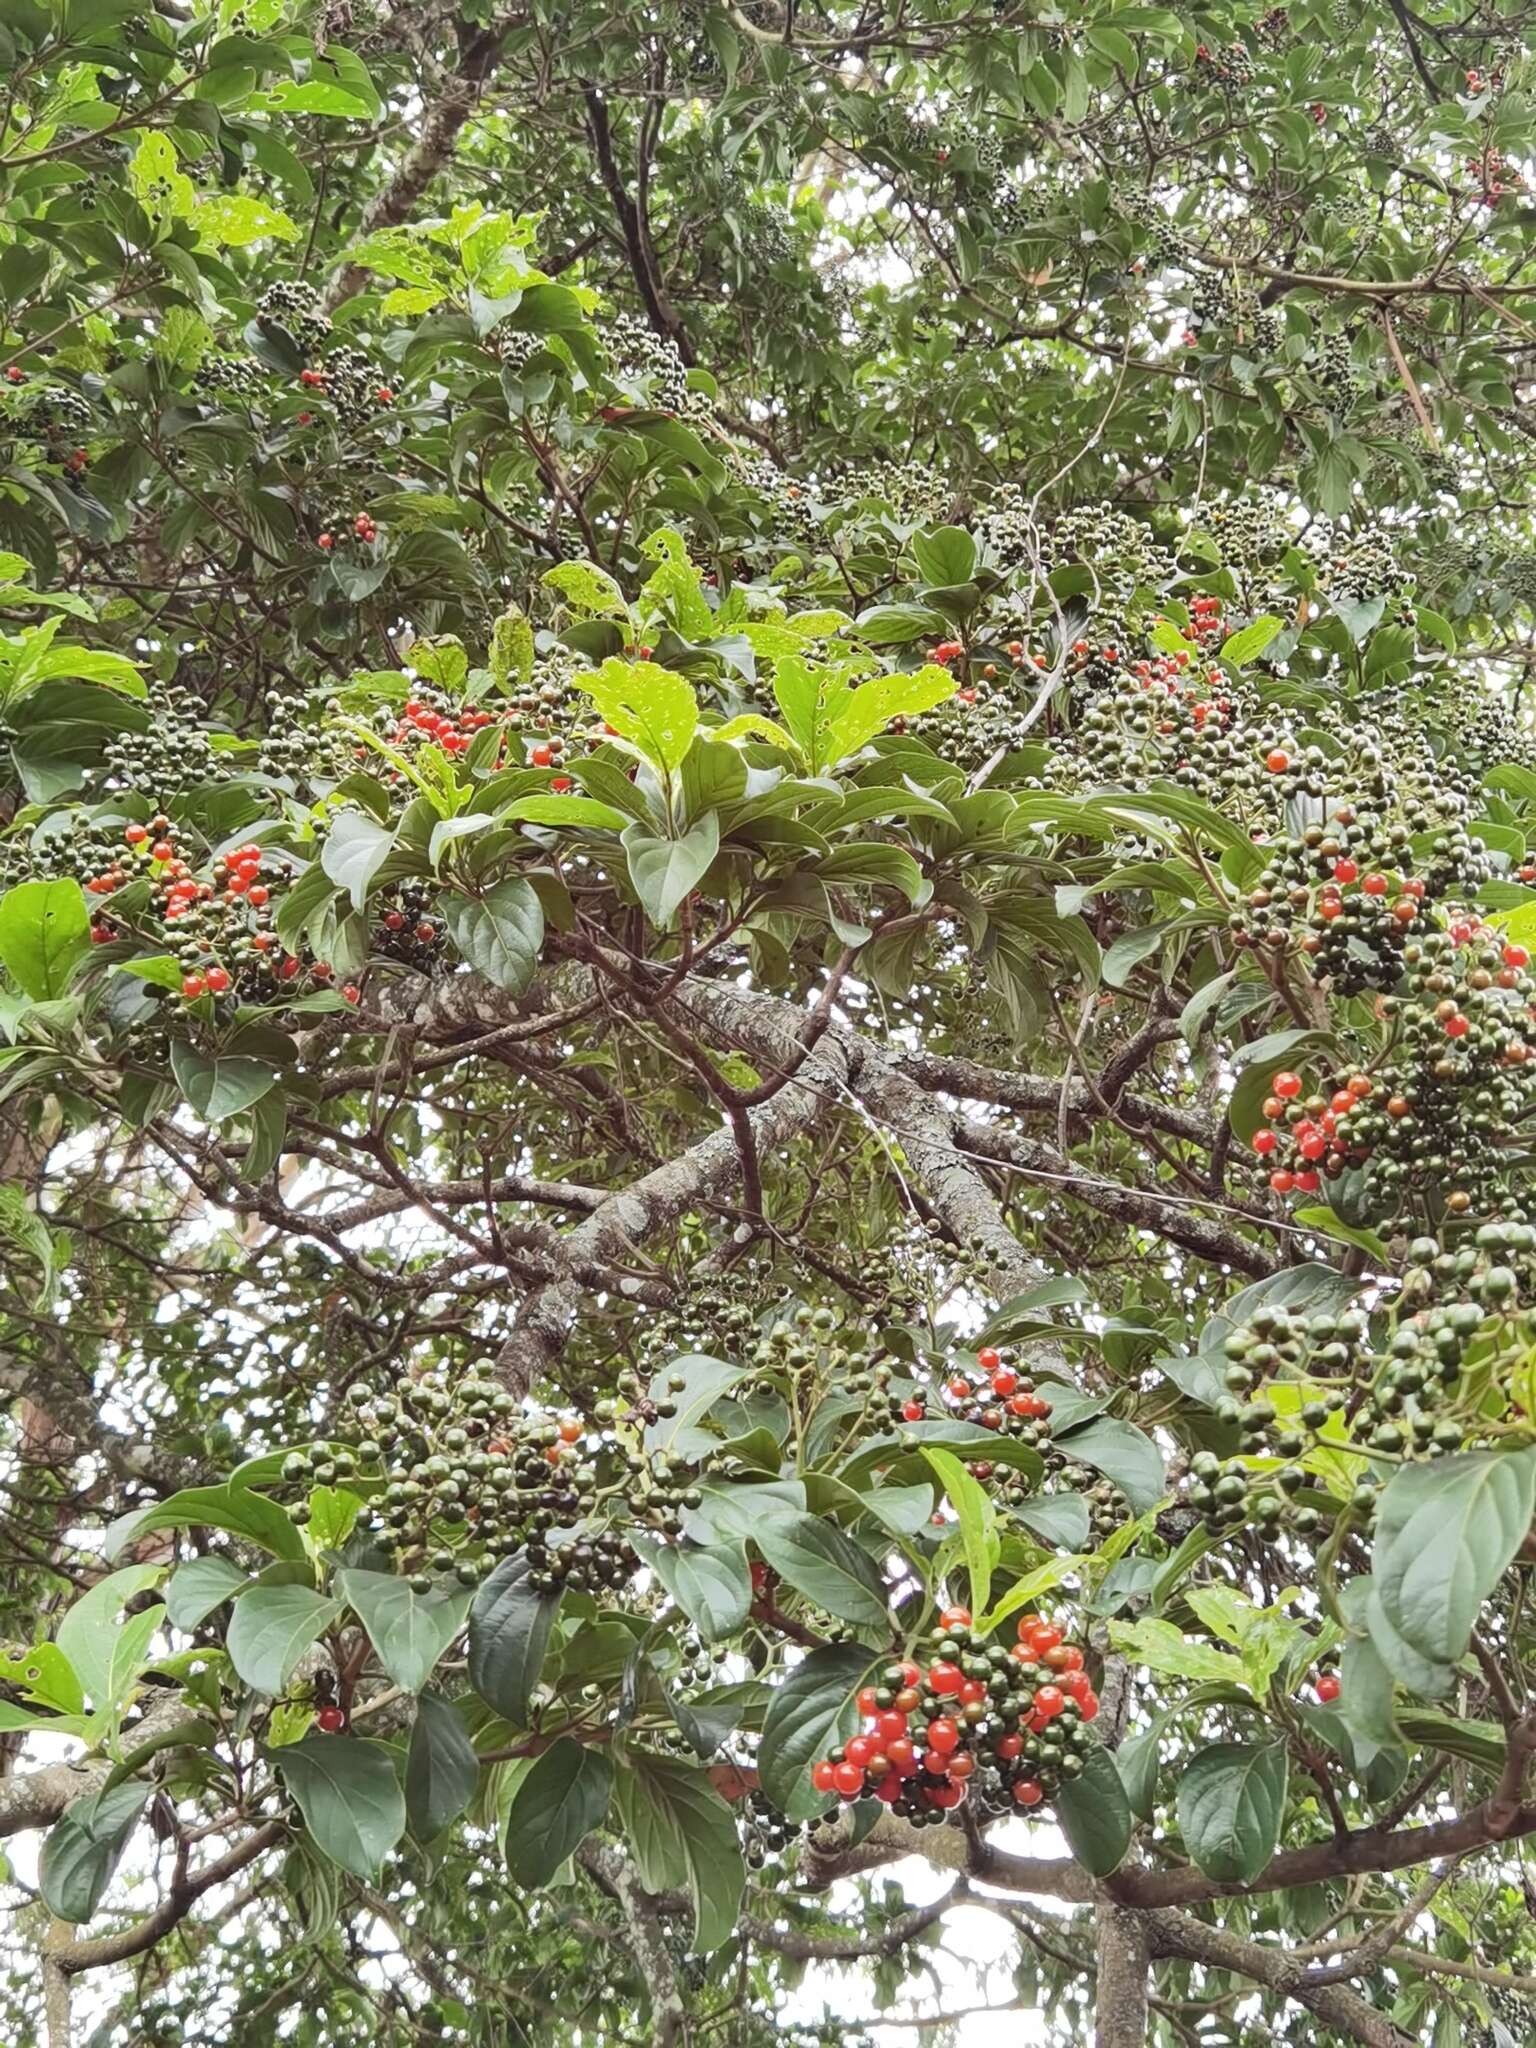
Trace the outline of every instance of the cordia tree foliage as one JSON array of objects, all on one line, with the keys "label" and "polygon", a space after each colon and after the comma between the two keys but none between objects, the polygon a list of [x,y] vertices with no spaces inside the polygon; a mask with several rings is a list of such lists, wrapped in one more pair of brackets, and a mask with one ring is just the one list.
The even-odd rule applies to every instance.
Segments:
[{"label": "cordia tree foliage", "polygon": [[[40,2048],[842,2044],[875,2020],[941,2042],[989,2007],[1043,2043],[1508,2047],[1536,2036],[1529,1579],[1536,1498],[1536,737],[1521,703],[1533,642],[1530,16],[1519,0],[1218,0],[1183,11],[1104,0],[460,0],[0,0],[0,1386],[0,1832],[9,1838],[0,2033]],[[968,1964],[978,1910],[1007,1944],[998,1970]]]}]

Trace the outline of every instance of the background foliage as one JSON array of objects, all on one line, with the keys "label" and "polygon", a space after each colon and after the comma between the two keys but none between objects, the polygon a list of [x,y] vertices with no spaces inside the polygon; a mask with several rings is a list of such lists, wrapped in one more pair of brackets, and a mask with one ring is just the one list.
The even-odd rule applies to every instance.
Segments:
[{"label": "background foliage", "polygon": [[[1532,652],[1529,16],[1517,0],[1159,7],[913,0],[411,5],[0,0],[0,1236],[2,1833],[18,1838],[0,2001],[7,2039],[71,2043],[726,2043],[788,2038],[849,2041],[848,2012],[950,2038],[956,1907],[991,1913],[1013,1942],[996,2005],[1056,2042],[1510,2044],[1533,2034],[1526,1801],[1535,1233],[1530,1200],[1536,753],[1522,699]],[[908,1713],[919,1742],[966,1685],[948,1776],[860,1748],[848,1788],[817,1774],[870,1711]],[[886,1867],[911,1855],[954,1887],[914,1906]]]}]

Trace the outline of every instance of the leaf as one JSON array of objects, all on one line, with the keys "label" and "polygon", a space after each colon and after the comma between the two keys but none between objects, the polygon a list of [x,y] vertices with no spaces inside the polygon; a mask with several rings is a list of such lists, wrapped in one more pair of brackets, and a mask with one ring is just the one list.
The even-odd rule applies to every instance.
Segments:
[{"label": "leaf", "polygon": [[1115,1648],[1154,1671],[1201,1681],[1241,1686],[1245,1680],[1241,1659],[1197,1638],[1186,1637],[1184,1631],[1166,1620],[1145,1618],[1133,1623],[1109,1623],[1110,1636]]},{"label": "leaf", "polygon": [[342,1734],[316,1734],[273,1751],[273,1763],[295,1801],[318,1848],[332,1861],[361,1880],[371,1879],[405,1832],[407,1815],[404,1797],[388,1752],[376,1743]]},{"label": "leaf", "polygon": [[1051,1589],[1078,1571],[1088,1561],[1081,1556],[1071,1555],[1052,1559],[1020,1576],[998,1600],[984,1619],[978,1618],[976,1626],[988,1633],[1021,1608],[1032,1604],[1042,1593]]},{"label": "leaf", "polygon": [[1101,968],[1102,978],[1107,986],[1118,989],[1126,987],[1135,968],[1143,960],[1156,954],[1162,946],[1167,934],[1164,926],[1153,926],[1125,933],[1113,942],[1104,955]]},{"label": "leaf", "polygon": [[659,928],[666,928],[681,903],[697,886],[715,858],[719,845],[719,817],[715,811],[707,811],[678,839],[658,837],[638,822],[627,827],[622,836],[630,876],[647,917]]},{"label": "leaf", "polygon": [[166,1617],[175,1628],[191,1632],[218,1607],[252,1584],[249,1575],[231,1560],[220,1555],[191,1559],[177,1568],[165,1589]]},{"label": "leaf", "polygon": [[544,936],[544,912],[539,898],[532,885],[521,877],[508,877],[477,899],[454,895],[445,898],[444,912],[450,936],[462,957],[496,987],[517,995],[527,988],[536,968]]},{"label": "leaf", "polygon": [[854,621],[854,631],[870,647],[903,645],[919,638],[940,635],[946,631],[946,623],[942,615],[926,607],[914,605],[884,604],[867,609]]},{"label": "leaf", "polygon": [[1097,1878],[1114,1872],[1126,1855],[1135,1823],[1126,1790],[1109,1752],[1097,1745],[1086,1753],[1082,1774],[1062,1781],[1054,1800],[1054,1814],[1076,1861]]},{"label": "leaf", "polygon": [[340,1617],[344,1605],[303,1585],[255,1585],[236,1603],[226,1636],[226,1647],[237,1674],[253,1689],[275,1696],[282,1693],[307,1649]]},{"label": "leaf", "polygon": [[0,1184],[0,1237],[8,1238],[23,1258],[36,1264],[40,1270],[38,1288],[30,1297],[28,1306],[36,1310],[51,1306],[55,1296],[61,1250],[67,1252],[69,1240],[62,1234],[56,1235],[38,1213],[30,1207],[21,1187],[11,1184]]},{"label": "leaf", "polygon": [[969,1604],[974,1614],[984,1612],[989,1601],[992,1571],[996,1553],[995,1512],[987,1492],[951,1451],[924,1445],[921,1454],[937,1476],[958,1516],[969,1578]]},{"label": "leaf", "polygon": [[1265,613],[1227,638],[1220,649],[1220,659],[1229,666],[1239,669],[1258,659],[1282,630],[1283,622],[1278,616]]},{"label": "leaf", "polygon": [[1162,1456],[1150,1437],[1130,1423],[1102,1416],[1055,1438],[1056,1446],[1069,1458],[1096,1468],[1122,1489],[1137,1515],[1155,1507],[1164,1496],[1166,1484]]},{"label": "leaf", "polygon": [[[647,1398],[654,1402],[669,1401],[675,1405],[676,1413],[647,1426],[644,1442],[648,1453],[667,1450],[675,1456],[689,1457],[716,1447],[719,1440],[698,1427],[716,1403],[752,1369],[745,1364],[733,1364],[701,1354],[687,1354],[674,1358],[652,1378]],[[682,1388],[673,1390],[669,1383],[676,1376],[683,1380]]]},{"label": "leaf", "polygon": [[1456,1663],[1465,1652],[1484,1600],[1490,1595],[1529,1530],[1536,1507],[1536,1446],[1512,1452],[1479,1451],[1399,1468],[1383,1491],[1378,1508],[1374,1562],[1374,1586],[1388,1620],[1410,1646],[1435,1663]]},{"label": "leaf", "polygon": [[695,1932],[691,1948],[696,1954],[708,1954],[733,1936],[746,1876],[735,1820],[705,1771],[638,1751],[616,1778],[616,1807],[644,1888],[653,1895],[685,1886],[691,1896]]},{"label": "leaf", "polygon": [[36,1001],[56,999],[67,991],[71,967],[90,947],[90,919],[81,887],[75,880],[26,881],[0,895],[0,963],[22,990]]},{"label": "leaf", "polygon": [[347,1568],[336,1575],[337,1592],[357,1613],[384,1668],[397,1685],[410,1694],[420,1692],[436,1664],[463,1625],[473,1597],[473,1589],[452,1585],[423,1594],[416,1593],[408,1579],[389,1573]]},{"label": "leaf", "polygon": [[1327,1204],[1293,1210],[1293,1218],[1296,1223],[1339,1242],[1352,1244],[1365,1251],[1384,1269],[1390,1265],[1390,1252],[1376,1231],[1346,1223]]},{"label": "leaf", "polygon": [[104,1895],[149,1796],[149,1787],[141,1781],[132,1780],[74,1801],[50,1830],[39,1856],[38,1881],[45,1905],[60,1919],[76,1925],[90,1920]]},{"label": "leaf", "polygon": [[499,815],[503,820],[524,821],[554,827],[566,826],[615,831],[622,831],[628,821],[625,813],[595,798],[556,793],[521,798],[506,807]]},{"label": "leaf", "polygon": [[832,1524],[810,1515],[790,1515],[767,1520],[753,1535],[761,1556],[791,1587],[830,1614],[856,1625],[880,1629],[889,1626],[886,1588],[872,1557]]},{"label": "leaf", "polygon": [[129,1565],[104,1577],[71,1604],[56,1630],[57,1648],[69,1664],[96,1712],[111,1712],[122,1663],[118,1650],[123,1624],[120,1619],[127,1603],[156,1585],[164,1573],[161,1565]]},{"label": "leaf", "polygon": [[1146,1729],[1123,1741],[1113,1756],[1132,1812],[1139,1820],[1151,1821],[1155,1808],[1161,1737],[1172,1716],[1158,1715]]},{"label": "leaf", "polygon": [[634,1534],[630,1540],[707,1643],[733,1635],[746,1621],[752,1601],[751,1577],[741,1543],[701,1546],[684,1541],[675,1546],[649,1542]]},{"label": "leaf", "polygon": [[250,1108],[270,1092],[277,1083],[276,1071],[257,1060],[238,1056],[210,1058],[182,1040],[171,1041],[171,1064],[178,1086],[193,1109],[207,1122],[219,1123]]},{"label": "leaf", "polygon": [[968,583],[975,572],[978,551],[975,539],[965,529],[954,526],[941,526],[929,534],[914,536],[911,545],[920,574],[926,583],[945,589]]},{"label": "leaf", "polygon": [[564,562],[549,570],[541,579],[544,586],[556,590],[572,607],[592,616],[609,616],[628,619],[628,607],[619,586],[609,574],[590,562]]},{"label": "leaf", "polygon": [[814,1650],[790,1672],[774,1692],[765,1715],[757,1762],[761,1787],[771,1802],[791,1819],[804,1820],[820,1814],[829,1803],[829,1796],[817,1792],[810,1782],[811,1767],[853,1733],[859,1720],[854,1699],[873,1663],[881,1660],[860,1645],[832,1644]]},{"label": "leaf", "polygon": [[667,776],[679,767],[693,743],[699,720],[697,696],[685,677],[649,661],[628,662],[611,656],[599,670],[579,673],[574,680],[591,697],[604,720]]},{"label": "leaf", "polygon": [[529,1586],[527,1557],[522,1552],[502,1560],[476,1590],[469,1618],[468,1667],[470,1682],[479,1697],[517,1727],[526,1727],[531,1697],[543,1665],[551,1628],[560,1603],[559,1594],[543,1593]]},{"label": "leaf", "polygon": [[1180,1831],[1190,1856],[1205,1875],[1219,1882],[1253,1883],[1273,1857],[1280,1837],[1288,1783],[1288,1757],[1283,1743],[1258,1746],[1218,1743],[1199,1751],[1185,1767],[1177,1788],[1176,1807]]},{"label": "leaf", "polygon": [[320,866],[332,882],[348,891],[353,908],[360,912],[365,906],[369,886],[394,848],[396,837],[395,828],[382,824],[362,809],[347,808],[334,815],[321,851]]},{"label": "leaf", "polygon": [[562,1736],[539,1756],[517,1786],[507,1818],[506,1856],[509,1869],[520,1883],[533,1889],[547,1884],[593,1828],[599,1826],[607,1815],[613,1772],[609,1758],[598,1748]]},{"label": "leaf", "polygon": [[1086,1502],[1075,1492],[1047,1493],[1008,1508],[1010,1519],[1019,1523],[1041,1542],[1051,1547],[1076,1552],[1083,1549],[1089,1538],[1090,1518]]},{"label": "leaf", "polygon": [[231,1480],[223,1485],[185,1489],[146,1509],[133,1510],[110,1525],[103,1540],[103,1553],[110,1559],[155,1531],[184,1527],[215,1528],[243,1537],[278,1557],[302,1561],[306,1554],[302,1537],[287,1515],[273,1501]]},{"label": "leaf", "polygon": [[913,717],[952,697],[957,687],[954,677],[941,665],[929,664],[912,675],[893,675],[872,679],[842,698],[830,697],[825,705],[829,716],[824,754],[813,765],[819,768],[830,767],[857,752],[898,718]]},{"label": "leaf", "polygon": [[453,1704],[436,1694],[424,1693],[418,1700],[406,1761],[405,1780],[406,1811],[411,1831],[420,1843],[430,1843],[467,1807],[479,1783],[480,1763],[460,1716]]}]

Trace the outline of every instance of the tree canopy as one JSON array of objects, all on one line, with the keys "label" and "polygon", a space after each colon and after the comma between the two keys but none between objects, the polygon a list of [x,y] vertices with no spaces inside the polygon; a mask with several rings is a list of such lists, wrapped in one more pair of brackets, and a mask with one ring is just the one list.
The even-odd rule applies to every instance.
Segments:
[{"label": "tree canopy", "polygon": [[[1536,2036],[1531,1888],[1536,1420],[1536,736],[1523,696],[1536,648],[1533,12],[1517,0],[1217,0],[1182,11],[1103,0],[458,0],[0,0],[0,1836],[0,2033],[38,2046],[732,2048],[966,2038],[966,2010],[1009,2012],[1042,2043],[1507,2048]],[[968,1998],[961,1906],[999,1921],[1008,1957]]]}]

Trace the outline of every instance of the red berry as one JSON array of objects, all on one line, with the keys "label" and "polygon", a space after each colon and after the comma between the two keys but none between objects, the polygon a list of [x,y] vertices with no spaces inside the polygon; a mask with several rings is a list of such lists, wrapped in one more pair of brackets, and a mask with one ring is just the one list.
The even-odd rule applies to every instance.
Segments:
[{"label": "red berry", "polygon": [[348,983],[343,985],[341,992],[344,1001],[351,1005],[356,1005],[360,1000],[360,989],[355,983]]},{"label": "red berry", "polygon": [[915,1745],[909,1736],[903,1735],[886,1744],[886,1756],[896,1774],[902,1777],[909,1777],[915,1774],[919,1768],[918,1756]]},{"label": "red berry", "polygon": [[854,1765],[862,1772],[876,1754],[876,1744],[868,1736],[856,1736],[848,1739],[844,1746],[844,1759],[847,1764]]},{"label": "red berry", "polygon": [[1012,1367],[1004,1367],[994,1373],[991,1380],[992,1391],[1000,1397],[1006,1397],[1016,1390],[1018,1383],[1018,1374]]},{"label": "red berry", "polygon": [[382,404],[392,404],[395,395],[392,389],[386,386],[379,386],[376,391],[376,399]]},{"label": "red berry", "polygon": [[316,1722],[319,1729],[326,1733],[337,1733],[345,1727],[345,1715],[339,1707],[332,1705],[321,1708],[316,1717]]},{"label": "red berry", "polygon": [[317,537],[316,546],[322,550],[329,551],[334,547],[334,538],[329,532],[323,532]]},{"label": "red berry", "polygon": [[1301,1094],[1302,1082],[1298,1075],[1287,1071],[1276,1075],[1272,1084],[1275,1095],[1285,1100],[1293,1099]]},{"label": "red berry", "polygon": [[886,1747],[886,1752],[889,1756],[889,1745],[906,1737],[908,1723],[906,1714],[888,1710],[876,1714],[874,1732],[879,1743]]},{"label": "red berry", "polygon": [[959,1627],[969,1627],[972,1619],[970,1610],[962,1606],[950,1606],[943,1610],[939,1618],[940,1626],[944,1628]]},{"label": "red berry", "polygon": [[1022,1738],[1017,1733],[1009,1733],[998,1740],[995,1746],[997,1758],[1004,1761],[1012,1760],[1021,1754],[1023,1746]]},{"label": "red berry", "polygon": [[1531,955],[1525,947],[1515,944],[1506,944],[1502,950],[1502,958],[1505,965],[1514,968],[1523,968],[1529,965]]},{"label": "red berry", "polygon": [[1025,1640],[1036,1657],[1042,1657],[1044,1653],[1060,1644],[1063,1638],[1061,1629],[1053,1624],[1042,1621],[1036,1621]]},{"label": "red berry", "polygon": [[909,1422],[916,1423],[924,1418],[925,1411],[923,1403],[919,1400],[912,1399],[904,1403],[901,1412],[904,1419]]},{"label": "red berry", "polygon": [[1066,1696],[1060,1688],[1054,1685],[1046,1685],[1039,1688],[1034,1695],[1034,1707],[1036,1714],[1052,1719],[1063,1711]]},{"label": "red berry", "polygon": [[1084,1721],[1090,1721],[1098,1716],[1099,1708],[1099,1702],[1097,1694],[1091,1690],[1078,1696],[1081,1714]]},{"label": "red berry", "polygon": [[964,1682],[963,1674],[958,1666],[941,1660],[931,1665],[928,1677],[928,1685],[933,1692],[942,1696],[958,1695]]},{"label": "red berry", "polygon": [[1339,1678],[1331,1673],[1326,1673],[1317,1680],[1315,1689],[1318,1699],[1325,1704],[1333,1702],[1340,1696],[1341,1684]]},{"label": "red berry", "polygon": [[1332,872],[1334,880],[1342,885],[1356,881],[1359,872],[1357,863],[1350,859],[1342,857],[1335,861]]},{"label": "red berry", "polygon": [[815,1790],[824,1794],[836,1789],[836,1766],[828,1759],[816,1763],[812,1770],[812,1782]]},{"label": "red berry", "polygon": [[1039,1804],[1044,1795],[1042,1786],[1036,1780],[1020,1780],[1015,1783],[1013,1789],[1013,1797],[1018,1804],[1030,1807]]},{"label": "red berry", "polygon": [[227,970],[221,966],[216,965],[208,969],[205,979],[208,990],[215,994],[221,994],[228,990],[231,978]]},{"label": "red berry", "polygon": [[971,1397],[973,1390],[969,1382],[962,1378],[956,1377],[947,1384],[946,1391],[951,1398],[957,1401],[965,1400]]},{"label": "red berry", "polygon": [[1445,1021],[1445,1033],[1454,1039],[1458,1039],[1466,1035],[1470,1028],[1470,1021],[1464,1014],[1457,1012]]},{"label": "red berry", "polygon": [[1265,764],[1271,774],[1283,774],[1291,764],[1289,754],[1283,749],[1276,748],[1267,754]]},{"label": "red berry", "polygon": [[256,884],[251,886],[248,892],[248,900],[253,907],[259,908],[265,905],[269,900],[270,892],[264,884]]},{"label": "red berry", "polygon": [[845,1799],[854,1799],[862,1792],[864,1785],[864,1774],[862,1769],[845,1761],[835,1766],[833,1773],[833,1780],[836,1791]]},{"label": "red berry", "polygon": [[958,1745],[960,1733],[957,1723],[946,1717],[941,1717],[930,1722],[927,1727],[926,1737],[928,1748],[945,1757],[954,1751]]},{"label": "red berry", "polygon": [[1256,1132],[1252,1140],[1252,1149],[1262,1157],[1274,1152],[1278,1143],[1278,1136],[1272,1129],[1264,1128]]},{"label": "red berry", "polygon": [[1363,893],[1373,896],[1380,896],[1386,894],[1388,887],[1387,877],[1377,871],[1365,876],[1360,885]]},{"label": "red berry", "polygon": [[204,976],[189,973],[182,981],[181,988],[184,999],[195,1000],[203,995],[205,988]]},{"label": "red berry", "polygon": [[976,1353],[977,1368],[983,1372],[993,1372],[1002,1364],[1001,1355],[995,1348],[984,1347]]},{"label": "red berry", "polygon": [[149,836],[147,827],[138,823],[131,823],[124,829],[124,840],[130,845],[138,845],[144,842]]},{"label": "red berry", "polygon": [[543,768],[551,767],[554,757],[552,747],[547,744],[538,744],[532,749],[530,758],[533,765]]}]

